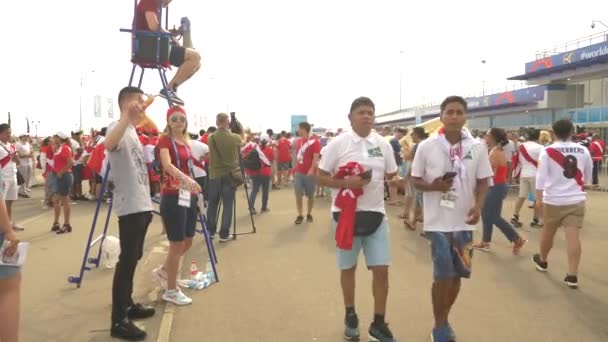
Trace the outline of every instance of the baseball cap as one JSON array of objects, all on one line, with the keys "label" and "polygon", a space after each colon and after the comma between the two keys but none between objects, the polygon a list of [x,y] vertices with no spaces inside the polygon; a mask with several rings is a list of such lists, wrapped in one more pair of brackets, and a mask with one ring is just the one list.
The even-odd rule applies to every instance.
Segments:
[{"label": "baseball cap", "polygon": [[70,135],[69,135],[63,131],[59,131],[54,135],[57,136],[60,138],[65,140],[66,139],[70,138]]}]

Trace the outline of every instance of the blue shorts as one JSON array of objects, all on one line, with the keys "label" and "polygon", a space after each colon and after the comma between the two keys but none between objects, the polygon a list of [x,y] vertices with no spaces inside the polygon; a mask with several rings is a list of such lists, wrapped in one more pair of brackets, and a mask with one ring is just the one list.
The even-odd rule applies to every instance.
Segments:
[{"label": "blue shorts", "polygon": [[311,176],[299,173],[295,173],[294,178],[294,188],[296,195],[305,195],[310,198],[314,196],[316,188],[316,179],[315,175]]},{"label": "blue shorts", "polygon": [[190,208],[186,208],[178,205],[178,195],[163,195],[161,196],[160,209],[160,214],[166,229],[167,239],[172,242],[180,242],[194,237],[198,215],[197,208],[198,197],[195,195],[191,195],[191,199]]},{"label": "blue shorts", "polygon": [[407,175],[410,167],[410,163],[409,161],[405,161],[401,164],[403,165],[398,166],[398,173],[401,178],[406,178]]},{"label": "blue shorts", "polygon": [[471,265],[473,252],[472,247],[472,243],[473,231],[468,231],[446,232],[426,231],[424,236],[431,241],[431,251],[434,267],[434,278],[437,280],[455,278],[470,278],[471,272]]},{"label": "blue shorts", "polygon": [[[360,251],[363,250],[365,257],[367,267],[378,266],[386,266],[390,265],[390,251],[389,228],[387,219],[385,218],[382,223],[374,233],[368,236],[355,236],[352,249],[350,250],[337,249],[337,257],[338,269],[343,270],[351,269],[356,265]],[[334,236],[337,224],[332,218]]]},{"label": "blue shorts", "polygon": [[[20,267],[8,266],[0,266],[0,279],[6,279],[10,278],[19,273],[21,268]],[[4,242],[4,234],[0,232],[0,247]]]},{"label": "blue shorts", "polygon": [[55,174],[54,188],[53,192],[61,196],[68,196],[71,190],[74,183],[74,178],[72,172],[67,172],[61,177]]}]

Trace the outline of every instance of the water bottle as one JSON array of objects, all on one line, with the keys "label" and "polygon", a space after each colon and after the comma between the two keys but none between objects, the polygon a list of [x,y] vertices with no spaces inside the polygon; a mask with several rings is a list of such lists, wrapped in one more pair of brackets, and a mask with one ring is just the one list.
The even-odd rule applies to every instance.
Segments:
[{"label": "water bottle", "polygon": [[212,266],[211,261],[207,261],[205,268],[205,272],[206,278],[210,280],[210,282],[215,282],[215,274],[214,274]]},{"label": "water bottle", "polygon": [[197,262],[193,260],[191,263],[190,272],[190,279],[195,279],[198,272],[198,268],[196,263]]}]

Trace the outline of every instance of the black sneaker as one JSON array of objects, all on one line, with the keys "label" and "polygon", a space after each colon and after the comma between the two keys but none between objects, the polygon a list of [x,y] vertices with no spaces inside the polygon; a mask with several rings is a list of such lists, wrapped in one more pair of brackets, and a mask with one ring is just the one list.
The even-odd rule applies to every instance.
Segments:
[{"label": "black sneaker", "polygon": [[147,335],[146,332],[140,329],[131,321],[127,317],[125,319],[115,324],[111,328],[111,336],[117,338],[132,341],[140,341],[145,339]]},{"label": "black sneaker", "polygon": [[534,220],[530,223],[530,227],[535,228],[542,228],[543,226],[543,224],[537,219],[532,219]]},{"label": "black sneaker", "polygon": [[387,323],[383,323],[379,324],[375,323],[371,323],[370,327],[368,331],[370,341],[381,342],[397,342],[393,337],[393,335],[389,328]]},{"label": "black sneaker", "polygon": [[575,289],[578,288],[578,279],[576,275],[567,275],[564,279],[564,281],[568,287]]},{"label": "black sneaker", "polygon": [[344,324],[345,324],[344,332],[344,336],[345,340],[350,340],[348,341],[354,340],[358,340],[360,336],[360,333],[358,327],[359,322],[357,314],[354,312],[345,316]]},{"label": "black sneaker", "polygon": [[151,306],[138,303],[129,307],[127,311],[127,316],[131,319],[143,319],[151,317],[155,314],[155,309]]},{"label": "black sneaker", "polygon": [[533,258],[532,258],[535,264],[537,270],[541,272],[546,272],[548,267],[548,263],[546,261],[542,261],[540,255],[541,254],[534,254]]},{"label": "black sneaker", "polygon": [[517,228],[521,228],[523,225],[519,220],[519,216],[514,214],[510,221],[511,225],[512,225]]},{"label": "black sneaker", "polygon": [[162,89],[159,93],[159,96],[171,102],[173,103],[171,104],[183,106],[184,105],[184,101],[178,97],[174,91],[166,89]]}]

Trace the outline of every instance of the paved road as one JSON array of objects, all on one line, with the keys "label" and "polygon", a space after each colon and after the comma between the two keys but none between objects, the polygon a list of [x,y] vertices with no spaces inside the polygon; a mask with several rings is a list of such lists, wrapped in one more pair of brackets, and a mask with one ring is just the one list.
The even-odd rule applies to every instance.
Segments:
[{"label": "paved road", "polygon": [[[271,192],[270,213],[255,216],[258,234],[241,236],[237,241],[217,246],[221,282],[203,291],[186,291],[194,300],[193,305],[175,309],[170,341],[239,341],[341,341],[343,309],[335,261],[334,241],[329,228],[329,201],[319,201],[315,213],[315,223],[294,227],[293,195],[289,189]],[[512,255],[503,236],[496,231],[492,253],[475,254],[473,279],[466,282],[451,319],[462,341],[577,341],[591,342],[608,340],[608,330],[606,326],[608,275],[605,271],[605,259],[608,248],[608,233],[603,229],[608,218],[605,193],[591,193],[584,235],[584,251],[580,277],[581,290],[569,290],[561,282],[566,270],[563,235],[558,237],[548,274],[537,274],[529,258],[538,246],[538,231],[523,231],[532,239],[519,256]],[[66,282],[66,278],[78,270],[94,207],[92,202],[74,205],[73,234],[57,236],[49,232],[52,214],[40,208],[41,189],[36,189],[32,200],[18,202],[14,210],[19,222],[25,222],[26,231],[19,234],[22,239],[32,242],[28,263],[23,272],[22,341],[30,342],[47,341],[109,341],[110,293],[113,270],[99,269],[87,273],[81,290]],[[428,243],[416,233],[406,231],[396,219],[396,208],[389,208],[391,228],[391,245],[393,261],[387,320],[400,341],[428,341],[432,320],[430,301],[431,267]],[[136,296],[146,301],[157,301],[159,288],[150,279],[150,270],[160,263],[167,251],[157,218],[150,229],[144,257],[136,275]],[[362,327],[366,328],[371,320],[372,310],[370,275],[363,267],[358,270],[357,305]],[[239,194],[238,232],[251,230],[244,206],[244,198]],[[149,341],[156,341],[161,317],[160,313],[153,319],[139,323],[150,333]],[[199,237],[185,261],[195,259],[203,266],[205,251]],[[511,201],[504,206],[505,216],[510,216],[513,207]],[[114,218],[109,234],[116,235]],[[164,310],[164,304],[157,302],[158,311]],[[530,219],[526,211],[524,223]]]}]

